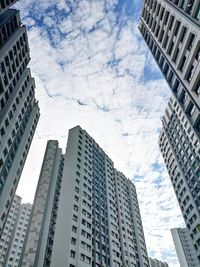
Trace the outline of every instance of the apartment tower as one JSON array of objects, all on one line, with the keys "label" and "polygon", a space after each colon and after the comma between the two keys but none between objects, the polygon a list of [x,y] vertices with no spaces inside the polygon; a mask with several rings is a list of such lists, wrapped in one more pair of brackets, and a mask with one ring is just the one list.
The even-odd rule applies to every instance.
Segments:
[{"label": "apartment tower", "polygon": [[199,137],[192,127],[187,118],[174,98],[171,98],[163,118],[163,127],[159,139],[159,144],[170,178],[181,210],[187,227],[190,238],[199,259],[200,259],[200,146]]},{"label": "apartment tower", "polygon": [[19,181],[20,177],[36,127],[39,117],[39,110],[37,101],[35,99],[35,85],[34,80],[31,76],[30,69],[27,68],[30,59],[26,28],[21,22],[18,10],[7,8],[18,1],[6,0],[1,0],[0,3],[0,85],[0,168],[0,233],[1,233]]},{"label": "apartment tower", "polygon": [[[155,259],[153,259],[149,257],[149,261],[150,265],[149,267],[169,267],[169,265],[165,262],[163,262],[159,260]],[[183,267],[182,265],[181,267]]]},{"label": "apartment tower", "polygon": [[10,208],[0,240],[0,267],[19,267],[19,260],[20,258],[23,245],[26,234],[28,223],[31,211],[31,204],[28,203],[24,204],[26,203],[21,204],[21,199],[22,198],[17,195],[15,195],[13,199],[12,204]]},{"label": "apartment tower", "polygon": [[162,121],[163,127],[159,139],[159,143],[161,150],[171,181],[183,215],[196,256],[200,263],[200,233],[199,229],[200,225],[200,63],[200,2],[188,0],[184,1],[180,0],[146,0],[144,3],[139,28],[141,33],[166,80],[171,90],[172,94]]},{"label": "apartment tower", "polygon": [[6,262],[4,266],[5,267],[20,267],[19,263],[25,238],[26,238],[27,230],[28,225],[30,217],[32,205],[29,203],[22,203],[19,210],[14,232],[12,236],[12,241],[11,241],[9,250],[6,258]]},{"label": "apartment tower", "polygon": [[184,1],[180,0],[145,0],[143,6],[139,29],[145,40],[167,82],[168,83],[173,95],[179,104],[182,110],[187,116],[194,130],[200,134],[200,63],[199,65],[200,57],[200,5],[199,1],[194,1],[188,0]]},{"label": "apartment tower", "polygon": [[33,206],[33,210],[32,217],[21,266],[27,266],[76,267],[80,266],[84,267],[91,266],[95,267],[106,266],[112,267],[117,266],[136,266],[147,267],[149,266],[139,207],[135,187],[132,182],[121,173],[114,168],[114,164],[98,144],[80,126],[72,128],[69,132],[68,140],[66,152],[63,156],[57,141],[49,141],[47,145],[38,185]]},{"label": "apartment tower", "polygon": [[179,261],[181,267],[197,267],[199,266],[199,262],[198,261],[195,257],[192,244],[191,239],[188,232],[187,228],[173,228],[175,229],[171,229],[171,232],[173,239],[175,247]]},{"label": "apartment tower", "polygon": [[9,213],[7,217],[3,231],[0,240],[0,267],[4,267],[5,266],[7,257],[9,253],[9,251],[13,237],[15,230],[17,219],[18,221],[18,216],[20,208],[21,202],[21,197],[15,195],[13,199],[12,204],[10,208]]}]

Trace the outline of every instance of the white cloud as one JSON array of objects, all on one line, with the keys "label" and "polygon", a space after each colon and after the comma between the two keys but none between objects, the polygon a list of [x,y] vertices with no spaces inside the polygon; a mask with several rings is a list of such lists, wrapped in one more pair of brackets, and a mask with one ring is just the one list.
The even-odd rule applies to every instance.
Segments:
[{"label": "white cloud", "polygon": [[[140,36],[137,27],[137,21],[123,13],[118,19],[114,9],[118,1],[75,1],[70,4],[63,1],[43,0],[39,1],[25,0],[18,5],[25,17],[24,21],[30,28],[28,33],[32,59],[30,65],[37,86],[36,93],[40,103],[41,116],[34,139],[22,177],[18,192],[23,197],[24,201],[32,201],[37,182],[47,139],[58,139],[64,151],[67,140],[68,130],[78,124],[84,128],[99,144],[111,158],[114,162],[116,167],[133,180],[136,184],[148,250],[152,256],[168,261],[171,267],[178,266],[169,229],[177,226],[183,223],[171,184],[158,148],[158,132],[161,125],[161,117],[164,112],[169,94],[169,90],[164,80],[158,76],[158,69]],[[151,74],[144,77],[145,66],[151,67]],[[153,168],[154,164],[158,164],[159,168]],[[81,105],[77,102],[85,104]]]}]

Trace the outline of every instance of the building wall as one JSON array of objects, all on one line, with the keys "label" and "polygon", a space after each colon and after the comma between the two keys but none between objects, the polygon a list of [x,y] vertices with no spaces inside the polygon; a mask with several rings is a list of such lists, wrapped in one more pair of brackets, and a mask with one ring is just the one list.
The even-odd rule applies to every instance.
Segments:
[{"label": "building wall", "polygon": [[159,142],[169,175],[188,229],[195,250],[200,262],[200,233],[199,229],[200,215],[199,208],[200,178],[200,159],[199,155],[200,151],[200,57],[200,5],[199,1],[181,0],[169,1],[171,0],[144,0],[139,29],[154,57],[170,88],[173,96],[169,103],[163,118],[163,128],[160,135]]},{"label": "building wall", "polygon": [[134,264],[141,264],[141,262],[146,263],[147,254],[146,252],[146,248],[142,224],[137,197],[136,189],[133,183],[128,179],[120,172],[115,169],[115,185],[117,193],[117,197],[118,217],[120,229],[120,240],[122,251],[122,262],[123,266],[134,266]]},{"label": "building wall", "polygon": [[[57,265],[62,266],[109,266],[133,266],[137,264],[141,266],[148,266],[147,254],[135,188],[133,184],[121,173],[114,169],[114,164],[101,148],[98,145],[87,133],[79,127],[75,127],[69,131],[62,185],[58,211],[58,218],[56,224],[51,265],[53,267]],[[92,248],[94,251],[92,255]]]},{"label": "building wall", "polygon": [[43,162],[38,184],[33,205],[31,219],[25,244],[23,250],[20,266],[43,266],[43,264],[45,257],[47,243],[50,226],[50,221],[52,214],[52,208],[54,199],[54,195],[56,190],[56,185],[57,179],[60,174],[59,172],[61,157],[61,150],[58,146],[58,141],[48,141]]},{"label": "building wall", "polygon": [[[0,234],[2,230],[13,198],[19,181],[20,177],[28,152],[37,124],[39,117],[39,110],[37,101],[35,99],[35,83],[27,66],[30,60],[29,50],[26,29],[21,23],[19,12],[13,9],[5,9],[0,15],[0,66],[1,70],[0,75],[0,135],[1,139],[0,146],[0,226]],[[6,1],[8,7],[9,6],[17,1]],[[5,1],[1,0],[0,5]]]},{"label": "building wall", "polygon": [[[38,192],[42,192],[42,200],[49,208],[45,208],[45,212],[52,215],[47,218],[44,212],[44,209],[40,209],[40,216],[33,210],[32,218],[22,266],[43,266],[43,264],[53,267],[58,266],[83,267],[90,266],[94,266],[98,267],[103,266],[135,266],[148,267],[148,261],[138,202],[134,185],[121,173],[114,169],[114,165],[112,161],[92,138],[83,130],[78,126],[73,128],[69,132],[68,141],[65,155],[63,156],[64,160],[64,164],[61,169],[56,168],[47,161],[47,155],[53,159],[57,150],[46,151],[44,162],[48,168],[48,175],[44,172],[45,168],[43,166],[35,197],[34,206],[40,208],[41,198]],[[51,203],[45,193],[46,183],[55,178],[60,169],[60,174],[52,187],[51,195],[54,195],[54,199]],[[40,244],[46,244],[46,253],[41,253],[41,249],[38,241],[40,239]],[[47,233],[41,230],[44,217],[45,219]],[[42,177],[46,177],[47,182],[42,183]],[[55,175],[51,177],[53,170]]]},{"label": "building wall", "polygon": [[8,8],[17,2],[19,0],[0,0],[0,15],[2,13]]},{"label": "building wall", "polygon": [[6,220],[4,229],[3,230],[0,240],[0,266],[3,267],[5,266],[6,261],[9,251],[13,237],[16,225],[16,221],[17,223],[19,213],[21,201],[21,197],[15,195],[10,209],[9,214]]},{"label": "building wall", "polygon": [[198,1],[191,2],[191,6],[193,6],[193,19],[184,12],[180,12],[181,8],[178,8],[169,1],[163,0],[156,1],[145,0],[144,4],[139,28],[144,38],[156,61],[168,83],[173,95],[180,104],[182,108],[187,115],[195,131],[200,135],[200,63],[200,28],[199,15],[195,18],[196,11],[199,14],[199,5]]},{"label": "building wall", "polygon": [[199,179],[200,175],[200,160],[199,156],[200,144],[198,136],[193,130],[184,114],[180,112],[179,107],[176,100],[172,98],[165,113],[163,120],[163,129],[161,132],[159,139],[159,143],[164,160],[181,210],[195,251],[198,258],[200,255],[200,233],[199,229],[200,225],[200,211],[199,213],[200,205],[199,197],[200,189],[200,183]]},{"label": "building wall", "polygon": [[25,238],[26,237],[28,224],[30,217],[32,205],[28,203],[24,203],[20,205],[20,208],[18,214],[18,218],[15,226],[15,230],[13,234],[11,245],[9,250],[5,266],[8,267],[20,267],[19,262]]},{"label": "building wall", "polygon": [[171,229],[171,231],[175,247],[179,261],[181,267],[198,267],[199,265],[194,253],[192,243],[190,237],[186,228],[173,228],[175,229]]},{"label": "building wall", "polygon": [[[165,262],[159,261],[161,260],[153,259],[149,257],[149,259],[150,267],[169,267],[169,265]],[[185,267],[183,266],[181,265],[181,267]]]}]

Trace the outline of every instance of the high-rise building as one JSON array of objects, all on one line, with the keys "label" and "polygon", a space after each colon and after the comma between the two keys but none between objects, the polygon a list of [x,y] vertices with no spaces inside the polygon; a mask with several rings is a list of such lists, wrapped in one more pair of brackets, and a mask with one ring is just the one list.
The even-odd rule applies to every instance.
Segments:
[{"label": "high-rise building", "polygon": [[172,96],[168,104],[163,120],[163,127],[159,139],[159,143],[173,187],[186,223],[193,247],[200,263],[200,169],[200,63],[200,5],[199,1],[165,0],[145,0],[143,6],[139,29],[144,38],[167,82],[172,92]]},{"label": "high-rise building", "polygon": [[[32,210],[31,223],[28,232],[27,236],[26,245],[22,254],[23,258],[23,263],[19,266],[44,266],[48,264],[45,260],[51,253],[54,237],[55,225],[57,217],[58,204],[62,178],[63,166],[64,159],[63,158],[62,151],[58,145],[58,141],[48,141],[45,154],[41,171],[37,188],[34,201]],[[64,209],[63,213],[66,211]]]},{"label": "high-rise building", "polygon": [[30,69],[27,68],[30,59],[26,28],[22,25],[18,10],[7,8],[17,1],[13,0],[1,0],[0,3],[0,85],[0,168],[0,233],[1,233],[19,181],[20,177],[36,127],[39,117],[39,110],[37,101],[35,99],[35,85],[34,80],[31,76]]},{"label": "high-rise building", "polygon": [[149,262],[150,266],[148,267],[169,267],[169,265],[165,262],[163,262],[159,260],[155,259],[153,259],[149,257]]},{"label": "high-rise building", "polygon": [[198,136],[191,126],[188,119],[182,111],[174,98],[170,98],[167,109],[163,118],[163,127],[159,139],[159,145],[172,183],[177,199],[185,221],[191,241],[197,254],[197,256],[200,260],[200,155],[200,144]]},{"label": "high-rise building", "polygon": [[19,0],[0,0],[0,15],[2,13],[12,5],[18,1]]},{"label": "high-rise building", "polygon": [[180,264],[181,267],[198,267],[199,265],[199,263],[194,253],[192,244],[190,236],[189,236],[187,228],[173,228],[175,229],[171,229],[171,231],[175,247]]},{"label": "high-rise building", "polygon": [[30,217],[32,205],[28,203],[22,203],[20,206],[19,212],[18,213],[18,217],[15,225],[15,229],[13,234],[12,239],[10,246],[9,251],[6,258],[6,263],[4,267],[20,267],[19,263],[23,246],[27,231],[27,229]]},{"label": "high-rise building", "polygon": [[7,257],[9,253],[9,251],[14,233],[16,224],[17,221],[20,208],[21,201],[21,197],[15,195],[13,199],[12,204],[10,208],[9,213],[7,217],[5,225],[0,239],[0,267],[4,267],[6,262]]},{"label": "high-rise building", "polygon": [[179,0],[145,0],[144,3],[139,28],[144,38],[168,84],[183,113],[185,113],[189,120],[192,128],[200,135],[200,52],[200,5],[199,1],[193,1],[189,0],[185,1]]},{"label": "high-rise building", "polygon": [[9,213],[6,220],[5,225],[3,229],[1,238],[0,239],[0,267],[20,267],[19,262],[24,241],[26,234],[28,223],[30,217],[31,209],[31,204],[27,203],[28,204],[21,204],[21,197],[15,195],[13,199],[12,204],[10,208]]},{"label": "high-rise building", "polygon": [[68,141],[65,155],[62,154],[57,141],[49,141],[46,150],[33,206],[33,211],[29,230],[21,264],[24,267],[32,266],[71,267],[107,266],[111,267],[120,266],[136,266],[147,267],[149,266],[138,201],[134,184],[121,173],[115,169],[112,161],[93,139],[83,130],[79,126],[72,128],[69,132]]}]

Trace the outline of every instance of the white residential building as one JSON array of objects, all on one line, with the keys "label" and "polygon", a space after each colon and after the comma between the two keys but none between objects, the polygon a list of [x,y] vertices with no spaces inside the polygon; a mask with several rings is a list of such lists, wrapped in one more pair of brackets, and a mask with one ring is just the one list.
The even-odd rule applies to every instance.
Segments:
[{"label": "white residential building", "polygon": [[71,129],[69,132],[66,154],[62,155],[57,141],[49,141],[46,150],[33,206],[33,213],[26,244],[24,250],[21,266],[26,267],[31,266],[38,267],[42,266],[61,267],[95,267],[105,266],[114,267],[132,267],[136,266],[145,267],[149,266],[138,201],[134,184],[121,173],[115,169],[112,161],[95,141],[85,130],[78,126]]},{"label": "white residential building", "polygon": [[24,203],[20,205],[20,208],[17,221],[15,226],[15,230],[13,235],[12,240],[7,258],[5,267],[20,267],[19,262],[21,255],[22,250],[25,238],[26,238],[27,229],[31,213],[31,211],[32,205],[28,203]]},{"label": "white residential building", "polygon": [[169,265],[165,262],[159,261],[161,260],[153,259],[149,257],[149,259],[150,267],[169,267]]},{"label": "white residential building", "polygon": [[0,240],[0,267],[4,267],[6,262],[7,257],[9,253],[9,251],[14,233],[19,212],[20,208],[21,201],[21,197],[15,195],[10,208],[9,213],[6,220],[5,224]]},{"label": "white residential building", "polygon": [[171,229],[171,231],[175,247],[179,261],[181,267],[199,267],[199,265],[198,261],[195,256],[193,249],[193,246],[188,232],[187,228],[173,228],[175,229]]}]

